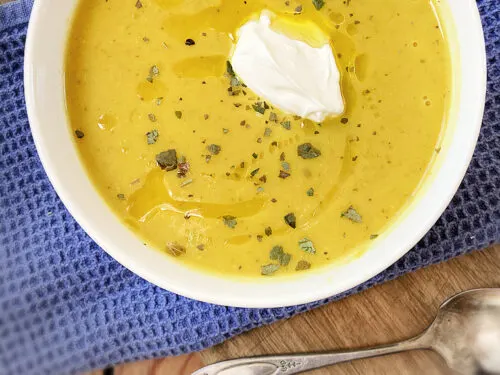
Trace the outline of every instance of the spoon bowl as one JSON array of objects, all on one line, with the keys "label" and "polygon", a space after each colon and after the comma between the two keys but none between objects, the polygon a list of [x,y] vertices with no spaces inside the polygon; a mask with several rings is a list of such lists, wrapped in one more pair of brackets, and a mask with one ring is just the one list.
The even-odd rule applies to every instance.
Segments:
[{"label": "spoon bowl", "polygon": [[436,318],[428,330],[424,333],[423,338],[429,342],[432,349],[439,353],[444,359],[450,368],[460,374],[474,374],[480,371],[488,373],[500,373],[500,289],[478,289],[461,293],[444,302],[440,309]]}]

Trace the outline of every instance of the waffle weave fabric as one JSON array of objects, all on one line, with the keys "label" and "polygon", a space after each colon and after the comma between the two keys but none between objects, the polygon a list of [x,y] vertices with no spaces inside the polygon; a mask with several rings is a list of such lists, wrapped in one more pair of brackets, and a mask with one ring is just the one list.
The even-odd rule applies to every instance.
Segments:
[{"label": "waffle weave fabric", "polygon": [[32,0],[20,0],[0,7],[0,374],[70,374],[127,361],[192,352],[214,345],[244,331],[285,318],[357,292],[418,269],[500,241],[500,0],[479,0],[479,4],[487,42],[489,76],[486,110],[479,142],[470,168],[458,192],[444,214],[420,243],[402,259],[368,282],[344,294],[306,305],[271,309],[245,309],[212,305],[188,299],[161,289],[136,276],[112,259],[89,238],[70,215],[56,195],[44,172],[33,143],[27,118],[23,94],[23,57],[27,23]]}]

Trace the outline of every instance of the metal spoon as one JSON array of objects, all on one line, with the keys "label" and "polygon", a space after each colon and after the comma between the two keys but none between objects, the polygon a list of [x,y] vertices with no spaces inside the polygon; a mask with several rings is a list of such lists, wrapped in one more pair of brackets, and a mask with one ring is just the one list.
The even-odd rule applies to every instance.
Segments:
[{"label": "metal spoon", "polygon": [[295,374],[351,360],[374,357],[410,350],[423,349],[434,350],[442,356],[450,368],[458,374],[464,375],[483,374],[500,374],[500,289],[496,288],[471,290],[452,297],[442,304],[435,320],[425,332],[418,336],[402,342],[373,348],[340,352],[269,356],[263,356],[230,360],[213,364],[196,371],[191,375],[262,375]]}]

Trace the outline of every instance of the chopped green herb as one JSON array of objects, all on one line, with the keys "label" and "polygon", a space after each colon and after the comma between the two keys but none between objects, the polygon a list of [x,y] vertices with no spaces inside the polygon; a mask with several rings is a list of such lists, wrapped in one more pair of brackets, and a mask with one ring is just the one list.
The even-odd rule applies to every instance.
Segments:
[{"label": "chopped green herb", "polygon": [[290,166],[288,162],[283,161],[282,163],[281,161],[281,165],[284,171],[289,172],[290,170]]},{"label": "chopped green herb", "polygon": [[135,5],[136,8],[138,9],[142,8],[143,5],[142,4],[140,0],[137,0],[137,1]]},{"label": "chopped green herb", "polygon": [[311,197],[314,196],[315,190],[314,192],[314,188],[311,187],[311,188],[307,190],[306,194]]},{"label": "chopped green herb", "polygon": [[315,6],[316,10],[320,10],[325,4],[324,0],[312,0],[313,5]]},{"label": "chopped green herb", "polygon": [[176,150],[174,149],[169,149],[171,150],[164,151],[157,155],[156,156],[156,161],[158,165],[162,170],[171,171],[176,169],[177,167],[177,157]]},{"label": "chopped green herb", "polygon": [[149,113],[148,115],[148,119],[152,122],[156,122],[157,121],[156,117],[153,113]]},{"label": "chopped green herb", "polygon": [[190,46],[192,46],[196,44],[194,40],[190,38],[189,38],[185,40],[185,45]]},{"label": "chopped green herb", "polygon": [[175,116],[179,119],[181,119],[183,115],[182,111],[175,111]]},{"label": "chopped green herb", "polygon": [[76,131],[75,129],[75,134],[78,139],[81,139],[85,137],[85,135],[83,131],[77,129]]},{"label": "chopped green herb", "polygon": [[173,256],[176,257],[180,256],[186,253],[186,248],[176,242],[168,242],[166,246],[167,253],[168,253]]},{"label": "chopped green herb", "polygon": [[279,176],[277,177],[284,179],[288,178],[289,176],[290,178],[290,173],[286,172],[287,171],[280,170]]},{"label": "chopped green herb", "polygon": [[213,155],[217,155],[219,154],[221,150],[221,146],[215,144],[211,144],[207,146],[207,150]]},{"label": "chopped green herb", "polygon": [[[240,86],[241,83],[240,82],[238,78],[234,76],[234,77],[231,78],[230,83],[231,86],[234,87]],[[238,106],[238,107],[242,105],[241,104],[239,105]]]},{"label": "chopped green herb", "polygon": [[239,94],[239,90],[233,90],[235,86],[236,87],[241,85],[241,83],[237,77],[230,62],[226,60],[226,69],[227,75],[230,80],[230,86],[231,86],[228,90],[230,94],[230,95],[234,96]]},{"label": "chopped green herb", "polygon": [[288,253],[283,253],[279,260],[281,266],[287,266],[290,262],[292,255]]},{"label": "chopped green herb", "polygon": [[274,112],[270,112],[269,119],[269,121],[273,122],[277,122],[278,121],[278,117],[276,113]]},{"label": "chopped green herb", "polygon": [[258,157],[258,154],[256,153],[252,153],[252,157],[255,159],[259,158]]},{"label": "chopped green herb", "polygon": [[299,247],[299,248],[307,253],[312,254],[316,254],[316,250],[312,241],[307,238],[304,238],[298,241]]},{"label": "chopped green herb", "polygon": [[300,260],[297,264],[297,265],[295,269],[296,271],[300,271],[307,270],[311,268],[311,264],[308,262],[304,260]]},{"label": "chopped green herb", "polygon": [[267,179],[266,175],[264,175],[260,177],[259,180],[260,181],[264,183],[268,182],[267,181]]},{"label": "chopped green herb", "polygon": [[260,168],[258,168],[250,172],[250,176],[253,177],[259,172]]},{"label": "chopped green herb", "polygon": [[347,124],[349,120],[348,119],[348,118],[343,117],[345,118],[341,118],[340,122],[343,124]]},{"label": "chopped green herb", "polygon": [[273,274],[277,271],[279,270],[280,266],[277,264],[269,264],[261,267],[261,274],[265,276],[268,276]]},{"label": "chopped green herb", "polygon": [[285,223],[286,222],[291,228],[295,229],[296,227],[296,218],[294,213],[290,213],[284,216]]},{"label": "chopped green herb", "polygon": [[370,240],[373,240],[379,237],[379,235],[377,234],[373,234],[371,235],[370,236]]},{"label": "chopped green herb", "polygon": [[230,61],[226,61],[226,69],[227,73],[230,77],[234,77],[235,75],[235,74],[234,70]]},{"label": "chopped green herb", "polygon": [[311,159],[319,157],[321,155],[321,151],[313,146],[312,145],[311,143],[305,143],[300,145],[299,145],[297,149],[298,156],[302,157],[304,159]]},{"label": "chopped green herb", "polygon": [[279,246],[275,246],[271,249],[269,257],[272,260],[277,260],[281,266],[287,266],[289,263],[291,259],[291,254],[289,254],[284,252],[283,247]]},{"label": "chopped green herb", "polygon": [[264,114],[267,108],[266,109],[267,104],[264,102],[257,102],[251,106],[257,112],[261,114]]},{"label": "chopped green herb", "polygon": [[223,128],[223,133],[225,134],[229,133],[230,130],[226,128]]},{"label": "chopped green herb", "polygon": [[271,135],[272,131],[272,129],[268,127],[266,127],[264,133],[264,137],[269,137]]},{"label": "chopped green herb", "polygon": [[[148,76],[146,79],[148,82],[152,83],[155,77],[156,77],[160,74],[159,69],[156,65],[154,65],[150,68]],[[142,8],[142,5],[141,6]]]},{"label": "chopped green herb", "polygon": [[284,254],[283,247],[281,246],[274,246],[271,250],[269,256],[270,259],[273,260],[279,260],[282,255]]},{"label": "chopped green herb", "polygon": [[156,143],[159,137],[159,133],[158,130],[154,129],[149,132],[146,133],[147,140],[147,144],[150,145]]},{"label": "chopped green herb", "polygon": [[117,198],[120,200],[125,200],[126,198],[124,194],[120,193],[118,195],[117,193]]},{"label": "chopped green herb", "polygon": [[285,161],[286,157],[285,153],[283,151],[280,155],[280,161]]},{"label": "chopped green herb", "polygon": [[290,130],[291,128],[291,122],[289,121],[282,121],[281,124],[281,126],[287,130]]},{"label": "chopped green herb", "polygon": [[158,97],[155,101],[156,105],[159,106],[160,106],[163,100],[163,97]]},{"label": "chopped green herb", "polygon": [[260,193],[264,192],[265,188],[264,190],[264,187],[258,187],[257,190],[258,193]]},{"label": "chopped green herb", "polygon": [[226,215],[222,217],[225,225],[230,228],[233,229],[237,226],[237,218],[233,216],[229,215]]},{"label": "chopped green herb", "polygon": [[265,231],[266,236],[271,236],[273,232],[271,227],[267,227],[266,226]]},{"label": "chopped green herb", "polygon": [[302,5],[300,5],[295,8],[295,13],[301,13],[303,8]]},{"label": "chopped green herb", "polygon": [[360,214],[351,206],[346,211],[341,214],[341,217],[346,218],[350,220],[355,223],[362,223],[362,218]]}]

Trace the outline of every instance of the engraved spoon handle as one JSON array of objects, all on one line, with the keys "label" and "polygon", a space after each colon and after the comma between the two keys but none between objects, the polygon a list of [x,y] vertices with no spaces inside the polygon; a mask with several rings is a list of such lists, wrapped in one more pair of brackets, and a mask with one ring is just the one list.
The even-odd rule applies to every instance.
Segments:
[{"label": "engraved spoon handle", "polygon": [[374,357],[410,350],[430,348],[424,335],[401,342],[379,347],[348,351],[327,353],[290,355],[266,356],[255,357],[236,359],[217,363],[204,367],[191,375],[273,375],[282,374],[286,375],[297,374],[307,371],[335,364],[353,360]]}]

